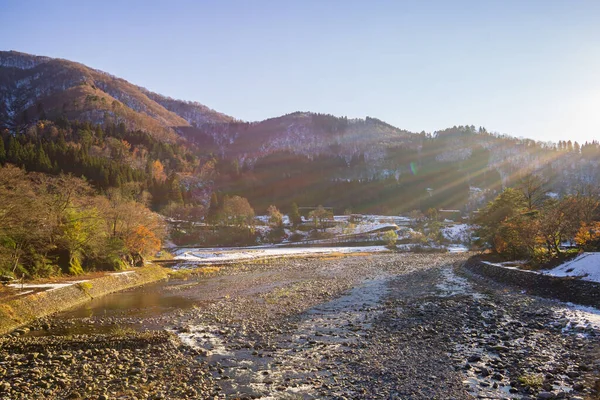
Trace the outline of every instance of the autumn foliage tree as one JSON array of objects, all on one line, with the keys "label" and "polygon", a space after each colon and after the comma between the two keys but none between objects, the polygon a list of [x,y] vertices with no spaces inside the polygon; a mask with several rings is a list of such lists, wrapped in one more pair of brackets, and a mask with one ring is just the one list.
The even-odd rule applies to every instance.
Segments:
[{"label": "autumn foliage tree", "polygon": [[283,216],[282,214],[276,206],[272,205],[270,205],[267,210],[267,213],[269,217],[269,224],[274,228],[282,228],[283,224]]},{"label": "autumn foliage tree", "polygon": [[309,213],[309,219],[313,220],[313,225],[315,229],[321,228],[324,232],[327,226],[326,222],[333,220],[333,212],[325,208],[320,204],[318,207]]},{"label": "autumn foliage tree", "polygon": [[542,197],[539,186],[532,179],[526,179],[520,190],[507,188],[493,201],[480,211],[475,221],[478,226],[478,233],[480,240],[488,245],[493,252],[512,259],[525,258],[541,261],[563,256],[562,242],[574,239],[581,249],[590,249],[597,248],[600,235],[600,223],[595,221],[600,203],[597,196],[592,193],[579,193],[558,198]]},{"label": "autumn foliage tree", "polygon": [[223,202],[222,213],[222,223],[239,227],[254,226],[254,221],[255,211],[251,206],[247,199],[239,196],[235,196],[231,197],[225,197]]},{"label": "autumn foliage tree", "polygon": [[588,251],[596,251],[600,250],[600,221],[596,221],[588,223],[584,223],[579,229],[575,237],[576,244],[582,249]]},{"label": "autumn foliage tree", "polygon": [[131,265],[141,265],[145,256],[151,254],[157,250],[165,233],[164,224],[160,216],[152,212],[143,204],[134,200],[132,196],[123,194],[120,189],[109,190],[106,196],[98,194],[85,180],[69,175],[52,176],[36,173],[26,173],[21,169],[8,165],[0,168],[0,273],[21,276],[49,276],[61,273],[76,275],[91,270],[119,269]]}]

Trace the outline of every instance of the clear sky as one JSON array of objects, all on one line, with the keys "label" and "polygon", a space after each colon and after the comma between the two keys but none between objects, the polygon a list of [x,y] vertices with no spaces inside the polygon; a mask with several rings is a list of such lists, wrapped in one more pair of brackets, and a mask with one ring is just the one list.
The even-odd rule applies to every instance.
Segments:
[{"label": "clear sky", "polygon": [[518,0],[428,1],[240,0],[188,1],[180,0],[62,1],[0,0],[0,48],[69,59],[112,73],[146,88],[176,98],[198,101],[214,109],[244,120],[259,120],[301,110],[356,117],[373,116],[410,131],[433,131],[460,124],[485,126],[488,130],[541,140],[573,139],[581,142],[600,138],[600,0]]}]

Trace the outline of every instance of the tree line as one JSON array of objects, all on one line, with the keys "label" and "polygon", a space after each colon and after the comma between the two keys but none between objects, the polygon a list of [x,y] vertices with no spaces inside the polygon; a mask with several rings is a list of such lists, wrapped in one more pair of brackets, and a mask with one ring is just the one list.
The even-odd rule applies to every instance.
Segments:
[{"label": "tree line", "polygon": [[597,187],[590,185],[574,193],[561,197],[549,192],[543,181],[538,177],[531,175],[521,180],[516,187],[504,189],[497,197],[481,210],[475,218],[475,222],[479,227],[477,232],[480,242],[493,252],[509,259],[524,258],[540,264],[556,258],[563,258],[568,251],[563,244],[574,245],[577,250],[600,250],[600,194]]},{"label": "tree line", "polygon": [[127,130],[123,124],[92,125],[86,122],[69,121],[60,117],[57,121],[39,121],[18,133],[8,131],[0,132],[0,165],[9,163],[30,171],[57,175],[63,173],[85,178],[92,186],[104,193],[110,188],[117,187],[132,183],[138,184],[142,190],[150,194],[150,207],[158,211],[172,202],[180,203],[193,201],[192,194],[180,183],[179,173],[192,173],[199,167],[200,161],[194,153],[181,144],[161,141],[144,132]]}]

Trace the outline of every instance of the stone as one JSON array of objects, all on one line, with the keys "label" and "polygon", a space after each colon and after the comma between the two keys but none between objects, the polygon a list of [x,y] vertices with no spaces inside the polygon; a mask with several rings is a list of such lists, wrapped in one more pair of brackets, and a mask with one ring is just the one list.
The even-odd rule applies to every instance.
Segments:
[{"label": "stone", "polygon": [[556,398],[556,394],[552,392],[540,392],[537,397],[538,400],[549,400],[554,399]]}]

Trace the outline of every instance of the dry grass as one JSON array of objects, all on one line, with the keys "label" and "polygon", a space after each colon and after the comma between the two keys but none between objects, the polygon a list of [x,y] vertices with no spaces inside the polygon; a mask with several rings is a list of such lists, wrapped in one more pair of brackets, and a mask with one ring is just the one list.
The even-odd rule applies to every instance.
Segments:
[{"label": "dry grass", "polygon": [[186,269],[172,270],[168,271],[168,277],[171,279],[177,279],[186,280],[193,276],[200,277],[205,277],[214,275],[220,271],[223,267],[209,265],[191,269]]},{"label": "dry grass", "polygon": [[519,377],[518,381],[525,386],[533,388],[538,388],[542,386],[544,380],[543,375],[539,374],[533,374],[529,373],[531,374],[526,374]]},{"label": "dry grass", "polygon": [[133,328],[121,326],[122,325],[119,325],[112,328],[109,333],[110,335],[120,337],[128,336],[136,334],[136,332]]}]

